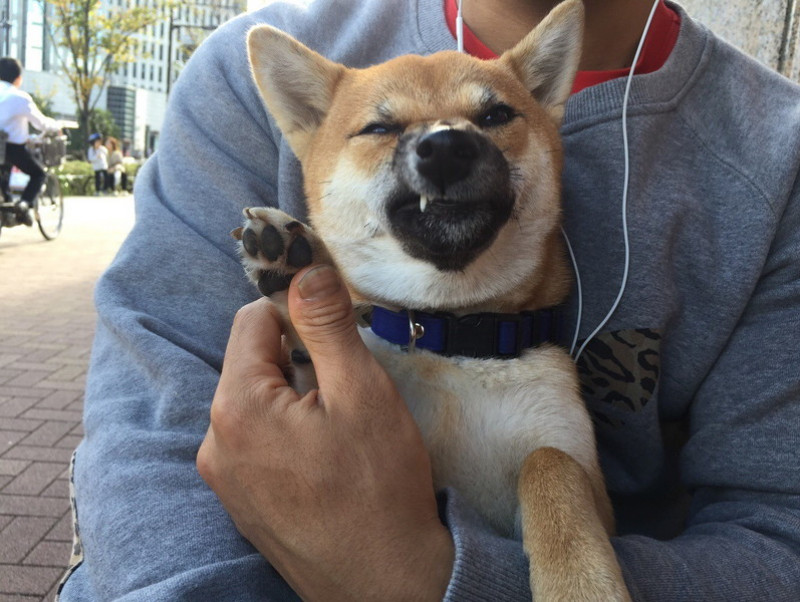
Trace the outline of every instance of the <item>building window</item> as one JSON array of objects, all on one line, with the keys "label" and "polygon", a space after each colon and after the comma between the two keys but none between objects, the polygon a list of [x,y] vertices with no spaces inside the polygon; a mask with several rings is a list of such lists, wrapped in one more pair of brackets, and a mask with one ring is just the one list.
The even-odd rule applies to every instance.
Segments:
[{"label": "building window", "polygon": [[43,71],[44,45],[44,27],[42,9],[42,5],[37,2],[30,2],[27,6],[27,22],[24,40],[25,47],[24,52],[24,56],[25,68],[35,71]]}]

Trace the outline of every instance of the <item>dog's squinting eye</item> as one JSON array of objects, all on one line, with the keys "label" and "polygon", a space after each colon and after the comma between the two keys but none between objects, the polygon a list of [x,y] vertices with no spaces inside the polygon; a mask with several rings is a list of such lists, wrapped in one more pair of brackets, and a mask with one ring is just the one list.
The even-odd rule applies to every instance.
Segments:
[{"label": "dog's squinting eye", "polygon": [[503,104],[497,104],[479,116],[476,123],[481,127],[494,127],[506,124],[515,118],[517,115],[513,109],[507,105]]},{"label": "dog's squinting eye", "polygon": [[375,122],[369,124],[360,131],[357,135],[384,135],[399,132],[401,127],[395,124]]}]

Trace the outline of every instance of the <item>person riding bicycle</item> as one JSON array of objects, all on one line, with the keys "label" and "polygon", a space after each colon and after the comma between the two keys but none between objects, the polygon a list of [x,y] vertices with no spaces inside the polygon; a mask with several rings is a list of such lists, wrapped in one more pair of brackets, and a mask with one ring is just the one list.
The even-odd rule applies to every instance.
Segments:
[{"label": "person riding bicycle", "polygon": [[57,121],[43,115],[29,94],[20,89],[23,69],[21,63],[13,57],[2,57],[0,61],[0,130],[4,131],[8,136],[5,146],[5,163],[15,166],[30,177],[17,205],[20,221],[31,227],[33,221],[29,211],[32,207],[46,177],[44,169],[31,155],[25,145],[29,136],[29,124],[41,131],[59,131],[59,125]]}]

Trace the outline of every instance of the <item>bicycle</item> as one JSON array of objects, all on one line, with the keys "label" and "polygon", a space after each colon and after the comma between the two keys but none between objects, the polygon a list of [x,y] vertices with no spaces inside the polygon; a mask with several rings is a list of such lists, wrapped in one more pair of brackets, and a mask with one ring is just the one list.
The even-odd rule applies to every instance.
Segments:
[{"label": "bicycle", "polygon": [[[66,155],[66,135],[46,133],[36,136],[31,136],[27,143],[28,150],[37,161],[44,166],[46,178],[41,190],[34,200],[33,207],[30,208],[41,233],[46,240],[52,240],[59,235],[63,224],[64,206],[62,190],[55,169],[61,165]],[[4,163],[0,167],[0,194],[2,198],[0,204],[0,233],[3,227],[12,227],[23,224],[17,206],[23,186],[11,186],[12,165]],[[2,141],[3,148],[6,142]]]}]

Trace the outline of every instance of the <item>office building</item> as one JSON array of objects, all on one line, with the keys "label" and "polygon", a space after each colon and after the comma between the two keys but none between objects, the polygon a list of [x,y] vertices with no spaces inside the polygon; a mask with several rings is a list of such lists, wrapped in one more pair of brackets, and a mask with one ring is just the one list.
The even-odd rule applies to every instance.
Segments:
[{"label": "office building", "polygon": [[[155,149],[165,113],[168,92],[191,53],[213,29],[246,9],[246,0],[196,0],[181,2],[170,10],[162,9],[157,22],[134,34],[139,43],[138,60],[123,65],[113,73],[108,74],[108,86],[97,90],[97,107],[106,109],[111,113],[130,149],[135,154],[147,155]],[[62,50],[54,41],[58,33],[52,30],[52,5],[35,0],[0,0],[0,46],[4,55],[17,57],[25,67],[23,89],[49,101],[57,117],[74,119],[76,111],[70,85],[61,68]],[[111,14],[133,6],[163,4],[149,0],[104,0],[101,8]]]}]

